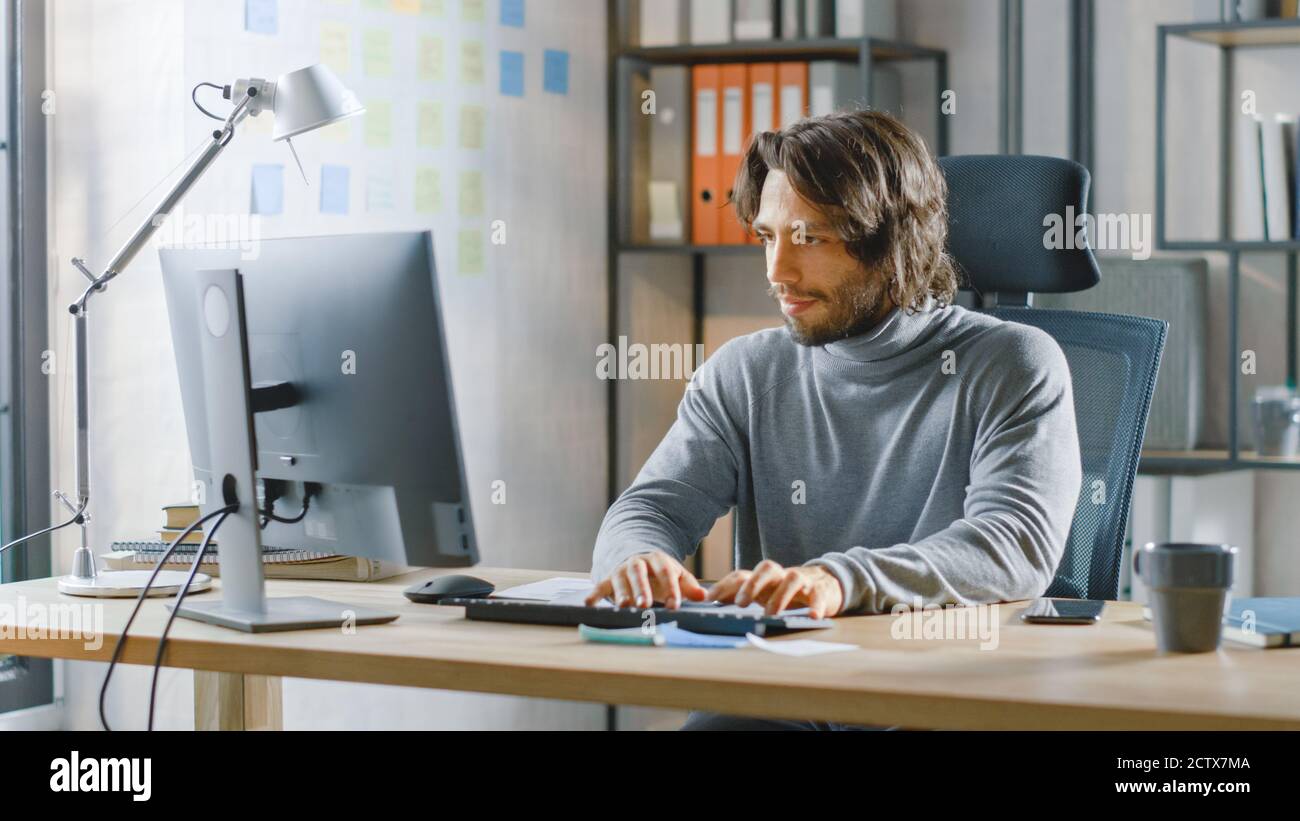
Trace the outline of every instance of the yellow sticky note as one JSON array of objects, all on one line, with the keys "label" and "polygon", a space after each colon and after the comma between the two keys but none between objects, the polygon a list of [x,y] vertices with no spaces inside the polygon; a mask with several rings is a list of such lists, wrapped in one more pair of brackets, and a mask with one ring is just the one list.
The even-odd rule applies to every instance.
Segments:
[{"label": "yellow sticky note", "polygon": [[485,19],[485,4],[484,0],[462,0],[462,18],[467,21],[473,21],[480,22]]},{"label": "yellow sticky note", "polygon": [[482,84],[484,80],[484,45],[482,41],[472,40],[462,41],[461,48],[461,81],[466,84]]},{"label": "yellow sticky note", "polygon": [[[351,140],[352,126],[352,119],[344,119],[322,127],[316,132],[320,134],[321,138],[334,143],[345,143]],[[362,117],[368,116],[363,113]]]},{"label": "yellow sticky note", "polygon": [[484,272],[484,252],[482,232],[477,230],[460,230],[458,236],[458,272],[464,275],[478,275]]},{"label": "yellow sticky note", "polygon": [[459,211],[461,216],[466,217],[482,216],[484,209],[484,198],[483,177],[481,172],[476,170],[461,172],[459,182]]},{"label": "yellow sticky note", "polygon": [[330,21],[321,23],[320,52],[320,62],[324,64],[339,74],[347,74],[350,70],[350,30],[348,26],[342,23]]},{"label": "yellow sticky note", "polygon": [[442,17],[444,14],[444,0],[421,0],[421,10],[423,14],[431,16]]},{"label": "yellow sticky note", "polygon": [[388,8],[388,0],[362,0],[362,7],[373,11],[386,11]]},{"label": "yellow sticky note", "polygon": [[417,146],[425,148],[437,148],[442,146],[442,107],[441,103],[430,101],[421,101],[418,106],[417,115]]},{"label": "yellow sticky note", "polygon": [[419,0],[392,0],[392,8],[394,12],[406,14],[418,14],[420,11],[420,4]]},{"label": "yellow sticky note", "polygon": [[417,168],[415,179],[415,201],[414,208],[417,213],[437,213],[441,207],[440,175],[437,168],[425,166]]},{"label": "yellow sticky note", "polygon": [[378,29],[370,29],[363,32],[362,43],[363,69],[365,74],[369,76],[382,77],[390,76],[392,72],[392,39],[391,34],[388,30]]},{"label": "yellow sticky note", "polygon": [[483,149],[485,141],[486,113],[485,107],[472,105],[465,105],[461,107],[459,134],[459,143],[462,148],[473,149]]},{"label": "yellow sticky note", "polygon": [[392,142],[392,105],[390,101],[384,100],[367,102],[365,114],[361,115],[365,123],[365,144],[370,147],[383,148],[390,147]]},{"label": "yellow sticky note", "polygon": [[419,39],[418,54],[418,78],[423,81],[441,82],[443,78],[443,42],[440,37],[424,36]]}]

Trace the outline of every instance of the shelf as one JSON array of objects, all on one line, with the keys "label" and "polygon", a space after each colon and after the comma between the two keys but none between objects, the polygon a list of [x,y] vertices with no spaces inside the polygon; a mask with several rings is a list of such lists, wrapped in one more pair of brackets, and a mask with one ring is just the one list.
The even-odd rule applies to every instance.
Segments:
[{"label": "shelf", "polygon": [[[764,62],[829,59],[857,60],[861,54],[863,42],[856,38],[820,38],[803,40],[756,40],[710,44],[643,47],[629,47],[620,50],[617,56],[648,63],[689,65],[707,63],[758,61]],[[900,42],[870,39],[872,61],[884,62],[929,59],[944,59],[945,53],[941,50],[931,49]]]},{"label": "shelf", "polygon": [[1222,47],[1258,47],[1288,45],[1300,45],[1300,18],[1275,18],[1232,23],[1196,23],[1160,26],[1162,33]]},{"label": "shelf", "polygon": [[1157,242],[1158,250],[1188,251],[1293,252],[1300,251],[1300,239],[1274,241],[1262,240],[1207,240],[1203,241],[1191,240]]},{"label": "shelf", "polygon": [[1236,460],[1231,459],[1228,449],[1198,449],[1194,450],[1143,450],[1139,468],[1139,473],[1165,475],[1169,474],[1196,475],[1234,470],[1257,469],[1292,470],[1300,469],[1300,457],[1261,456],[1255,451],[1240,451]]},{"label": "shelf", "polygon": [[648,253],[693,254],[745,254],[763,252],[763,246],[759,245],[738,244],[726,245],[692,245],[663,243],[661,244],[620,244],[617,249],[618,253]]}]

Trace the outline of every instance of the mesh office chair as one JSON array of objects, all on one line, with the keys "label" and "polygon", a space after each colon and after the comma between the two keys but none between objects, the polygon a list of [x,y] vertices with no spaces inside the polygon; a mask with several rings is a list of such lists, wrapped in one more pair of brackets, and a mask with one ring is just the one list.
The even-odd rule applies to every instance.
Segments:
[{"label": "mesh office chair", "polygon": [[1066,220],[1068,214],[1085,214],[1090,176],[1082,165],[1063,159],[1037,156],[993,155],[948,157],[939,160],[949,187],[950,234],[949,249],[984,309],[1000,318],[1037,327],[1049,333],[1061,347],[1071,370],[1083,474],[1080,496],[1062,560],[1046,595],[1067,598],[1116,599],[1124,533],[1151,399],[1167,331],[1167,322],[1151,318],[1027,307],[1029,293],[1082,291],[1100,282],[1100,270],[1090,248],[1045,249],[1044,215],[1060,214],[1069,236],[1078,230]]}]

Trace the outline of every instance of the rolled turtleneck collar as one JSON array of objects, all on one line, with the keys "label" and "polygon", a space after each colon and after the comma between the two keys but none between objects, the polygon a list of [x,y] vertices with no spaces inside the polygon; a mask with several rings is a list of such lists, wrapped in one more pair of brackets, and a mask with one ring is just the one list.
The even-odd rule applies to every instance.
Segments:
[{"label": "rolled turtleneck collar", "polygon": [[835,371],[852,371],[860,375],[874,374],[887,375],[911,366],[937,343],[942,343],[954,326],[955,312],[962,312],[961,307],[951,305],[936,309],[932,304],[914,314],[896,306],[873,328],[865,333],[827,344],[816,350],[816,360]]}]

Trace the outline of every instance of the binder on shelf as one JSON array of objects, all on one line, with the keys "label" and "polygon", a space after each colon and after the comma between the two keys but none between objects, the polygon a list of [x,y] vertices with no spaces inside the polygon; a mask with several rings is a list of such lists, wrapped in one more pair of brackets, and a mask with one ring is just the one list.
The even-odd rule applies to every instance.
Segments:
[{"label": "binder on shelf", "polygon": [[[756,63],[749,66],[749,91],[750,125],[746,148],[756,135],[763,132],[776,130],[779,126],[777,115],[777,63]],[[750,237],[751,244],[760,244],[758,237]]]},{"label": "binder on shelf", "polygon": [[718,243],[723,244],[745,244],[749,239],[738,219],[734,206],[730,201],[736,176],[744,150],[747,146],[750,129],[749,116],[749,103],[748,72],[746,64],[728,64],[721,66],[721,96],[722,100],[721,157],[719,166],[721,199],[719,216]]},{"label": "binder on shelf", "polygon": [[719,206],[721,99],[721,68],[716,65],[696,65],[692,69],[693,122],[694,133],[692,157],[692,198],[691,205],[692,243],[699,245],[717,244],[719,240],[720,212]]},{"label": "binder on shelf", "polygon": [[689,30],[690,44],[708,44],[729,42],[731,38],[731,3],[726,0],[691,0]]},{"label": "binder on shelf", "polygon": [[1291,190],[1287,168],[1285,128],[1286,117],[1282,114],[1271,118],[1260,120],[1261,181],[1262,181],[1265,219],[1265,238],[1270,241],[1280,241],[1290,239],[1291,217]]},{"label": "binder on shelf", "polygon": [[689,42],[690,0],[639,0],[639,34],[637,41],[640,46],[645,47],[682,45]]},{"label": "binder on shelf", "polygon": [[777,13],[777,0],[733,0],[735,12],[732,30],[733,39],[737,41],[748,40],[767,40],[776,39]]},{"label": "binder on shelf", "polygon": [[809,63],[808,75],[810,116],[824,116],[840,110],[854,110],[866,107],[865,96],[863,92],[861,67],[855,63],[826,60]]},{"label": "binder on shelf", "polygon": [[787,127],[806,116],[807,104],[808,64],[800,62],[783,62],[778,65],[777,73],[778,87],[778,123],[781,128]]},{"label": "binder on shelf", "polygon": [[666,65],[652,67],[649,72],[650,84],[655,93],[656,106],[650,129],[650,155],[649,240],[654,241],[686,242],[687,238],[683,220],[689,211],[690,181],[688,176],[690,164],[690,144],[688,108],[690,96],[690,76],[686,66]]},{"label": "binder on shelf", "polygon": [[805,37],[804,28],[805,10],[805,0],[780,0],[779,37],[783,40],[797,40]]},{"label": "binder on shelf", "polygon": [[897,39],[897,0],[837,0],[834,5],[835,25],[835,36],[840,38],[868,36],[886,40]]},{"label": "binder on shelf", "polygon": [[836,36],[835,25],[835,7],[834,0],[803,0],[803,36],[809,38],[827,38]]}]

